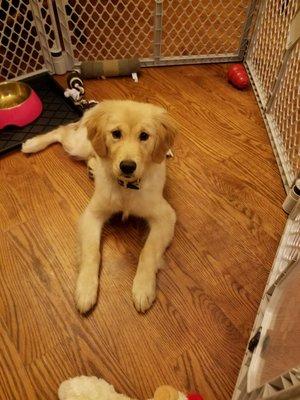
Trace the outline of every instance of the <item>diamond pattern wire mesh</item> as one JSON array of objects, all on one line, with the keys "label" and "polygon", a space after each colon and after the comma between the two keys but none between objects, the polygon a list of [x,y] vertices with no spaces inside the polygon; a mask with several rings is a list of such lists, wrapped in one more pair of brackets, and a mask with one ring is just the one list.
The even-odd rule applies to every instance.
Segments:
[{"label": "diamond pattern wire mesh", "polygon": [[113,59],[131,57],[136,57],[145,58],[152,57],[153,49],[153,24],[154,0],[112,0],[108,1],[86,0],[67,0],[65,7],[65,11],[67,16],[71,42],[75,59],[78,60]]},{"label": "diamond pattern wire mesh", "polygon": [[282,236],[274,262],[273,270],[274,272],[270,280],[272,284],[277,278],[288,266],[292,261],[297,261],[300,257],[300,202],[299,200],[296,206],[291,215],[290,215],[286,224],[284,232]]},{"label": "diamond pattern wire mesh", "polygon": [[282,149],[283,154],[291,183],[300,173],[300,42],[298,41],[293,50],[285,68],[285,72],[281,80],[280,85],[270,110],[270,115],[276,126],[275,140],[277,139],[278,144]]},{"label": "diamond pattern wire mesh", "polygon": [[41,48],[36,28],[34,22],[32,11],[28,0],[4,0],[1,2],[0,37],[0,76],[9,79],[16,76],[42,69],[44,66],[44,60],[41,52]]},{"label": "diamond pattern wire mesh", "polygon": [[229,0],[225,1],[221,0],[164,0],[162,51],[162,57],[177,56],[204,55],[235,54],[239,53],[240,42],[244,25],[246,21],[246,15],[249,4],[249,0]]},{"label": "diamond pattern wire mesh", "polygon": [[293,260],[294,261],[299,259],[300,257],[300,206],[299,209],[299,213],[295,220],[291,222],[288,228],[287,233],[286,244],[282,250],[282,256],[281,263],[285,263],[286,265],[281,266],[281,270],[283,270],[289,262]]},{"label": "diamond pattern wire mesh", "polygon": [[260,87],[260,95],[263,106],[267,102],[278,75],[279,69],[284,55],[289,25],[297,9],[298,4],[298,0],[266,0],[257,24],[254,39],[251,44],[247,56],[247,62],[253,75],[255,75]]}]

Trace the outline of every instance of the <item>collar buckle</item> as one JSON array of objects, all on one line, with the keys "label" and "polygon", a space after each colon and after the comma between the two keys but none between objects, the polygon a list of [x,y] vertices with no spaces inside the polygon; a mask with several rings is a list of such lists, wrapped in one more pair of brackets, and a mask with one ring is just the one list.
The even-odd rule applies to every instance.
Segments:
[{"label": "collar buckle", "polygon": [[125,188],[137,190],[141,189],[140,188],[140,181],[138,178],[137,180],[133,182],[129,182],[118,179],[118,181],[117,181],[119,185]]}]

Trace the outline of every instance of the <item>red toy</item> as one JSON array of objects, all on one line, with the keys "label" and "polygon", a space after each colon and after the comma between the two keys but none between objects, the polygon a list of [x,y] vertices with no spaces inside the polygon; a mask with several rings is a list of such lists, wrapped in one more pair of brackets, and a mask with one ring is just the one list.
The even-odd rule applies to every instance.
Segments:
[{"label": "red toy", "polygon": [[204,399],[201,395],[194,393],[190,393],[192,394],[188,394],[187,397],[188,400],[204,400]]},{"label": "red toy", "polygon": [[243,65],[241,64],[233,64],[228,70],[228,81],[234,86],[239,89],[244,89],[248,87],[249,85],[249,79],[246,71]]}]

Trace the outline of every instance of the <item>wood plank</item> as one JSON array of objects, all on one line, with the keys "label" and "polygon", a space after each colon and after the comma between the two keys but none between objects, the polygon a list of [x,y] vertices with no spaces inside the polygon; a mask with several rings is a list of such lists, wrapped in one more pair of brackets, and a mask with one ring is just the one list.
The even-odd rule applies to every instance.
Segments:
[{"label": "wood plank", "polygon": [[5,325],[1,319],[0,320],[0,371],[0,399],[13,399],[34,400],[38,399],[36,395],[18,352],[7,334]]}]

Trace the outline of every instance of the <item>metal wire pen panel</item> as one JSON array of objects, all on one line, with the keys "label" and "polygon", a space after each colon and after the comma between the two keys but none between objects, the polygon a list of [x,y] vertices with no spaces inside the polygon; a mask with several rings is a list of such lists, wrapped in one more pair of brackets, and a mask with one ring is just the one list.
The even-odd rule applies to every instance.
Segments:
[{"label": "metal wire pen panel", "polygon": [[76,61],[102,59],[112,59],[132,57],[147,58],[153,56],[153,36],[154,4],[153,0],[114,0],[108,1],[84,0],[68,0],[64,2],[64,12],[66,16],[70,39],[74,57]]},{"label": "metal wire pen panel", "polygon": [[[261,303],[259,307],[251,335],[252,339],[256,333],[263,331],[262,325],[271,319],[274,311],[268,308],[273,295],[293,270],[299,273],[300,247],[300,201],[299,199],[288,219],[278,248]],[[276,399],[276,395],[282,394],[277,398],[298,399],[297,392],[295,392],[295,397],[289,395],[284,391],[294,388],[298,388],[298,395],[300,392],[300,366],[292,365],[287,365],[276,379],[271,379],[257,389],[249,391],[249,369],[253,355],[253,350],[246,350],[241,369],[233,395],[232,400],[241,400]],[[289,342],[293,345],[290,332],[298,332],[291,323],[287,323],[290,329],[264,329],[267,334],[276,332],[283,333],[283,341],[288,344]],[[276,366],[285,364],[285,356],[283,352],[280,353],[282,346],[277,346],[277,361]],[[296,306],[298,298],[289,288],[286,293],[296,312],[297,308]],[[264,363],[266,359],[269,348],[270,340],[266,341],[266,336],[262,337],[259,334],[258,341],[264,342]],[[291,313],[287,311],[286,318],[280,318],[281,327],[283,321],[289,320]],[[297,344],[292,351],[300,351]],[[268,372],[273,372],[271,367]],[[299,344],[295,340],[294,343]],[[263,319],[268,316],[265,320]]]},{"label": "metal wire pen panel", "polygon": [[[252,12],[257,0],[229,0],[225,2],[221,0],[67,0],[4,0],[1,4],[1,17],[0,26],[2,30],[0,55],[1,77],[10,78],[45,69],[53,72],[59,63],[57,57],[64,51],[65,63],[65,69],[71,69],[73,65],[83,60],[114,59],[138,57],[144,66],[155,65],[166,65],[220,61],[237,61],[242,60],[248,33],[251,23]],[[63,47],[59,39],[61,36]]]},{"label": "metal wire pen panel", "polygon": [[52,0],[45,1],[46,0],[38,0],[37,4],[38,4],[42,21],[48,44],[49,49],[51,50],[51,49],[55,50],[57,46],[55,34],[55,29],[56,29],[54,17],[52,16],[50,7],[49,6],[49,1],[51,2]]},{"label": "metal wire pen panel", "polygon": [[[33,2],[29,0],[4,0],[1,2],[0,15],[0,29],[1,33],[0,40],[0,76],[9,79],[21,75],[28,74],[47,69],[52,71],[52,62],[47,42],[43,39],[45,35],[43,24],[43,18],[40,13],[42,8],[44,13],[44,18],[47,19],[48,13],[48,6],[47,2]],[[49,40],[51,29],[49,25]]]},{"label": "metal wire pen panel", "polygon": [[250,26],[252,13],[248,13],[249,9],[255,4],[257,0],[230,0],[226,2],[219,0],[111,0],[107,1],[87,0],[59,0],[56,4],[61,24],[66,32],[64,36],[65,48],[75,62],[88,59],[111,59],[131,57],[139,57],[144,65],[152,65],[177,64],[189,62],[208,62],[216,58],[226,61],[242,59],[243,54],[242,47]]},{"label": "metal wire pen panel", "polygon": [[277,278],[288,266],[291,262],[296,261],[300,259],[300,202],[298,202],[296,206],[288,220],[283,234],[281,240],[274,262],[274,266],[273,268],[274,272],[270,278],[270,284],[272,284]]},{"label": "metal wire pen panel", "polygon": [[267,0],[261,3],[261,7],[258,18],[253,39],[249,48],[246,60],[252,75],[257,83],[257,87],[262,105],[265,106],[270,96],[278,75],[284,55],[289,27],[290,23],[296,12],[299,4],[298,0]]},{"label": "metal wire pen panel", "polygon": [[209,56],[213,55],[238,54],[243,30],[247,17],[247,10],[250,2],[246,0],[230,0],[226,1],[218,0],[164,0],[162,47],[162,57],[197,55],[205,55]]},{"label": "metal wire pen panel", "polygon": [[291,53],[286,65],[273,101],[267,116],[273,128],[273,135],[289,186],[293,183],[293,182],[300,174],[300,42],[298,42]]},{"label": "metal wire pen panel", "polygon": [[28,0],[17,1],[15,0],[9,1],[7,0],[1,2],[1,10],[0,29],[1,33],[0,48],[0,75],[6,78],[11,78],[19,74],[29,73],[44,68],[44,59],[42,53],[37,31],[34,21],[33,14]]}]

